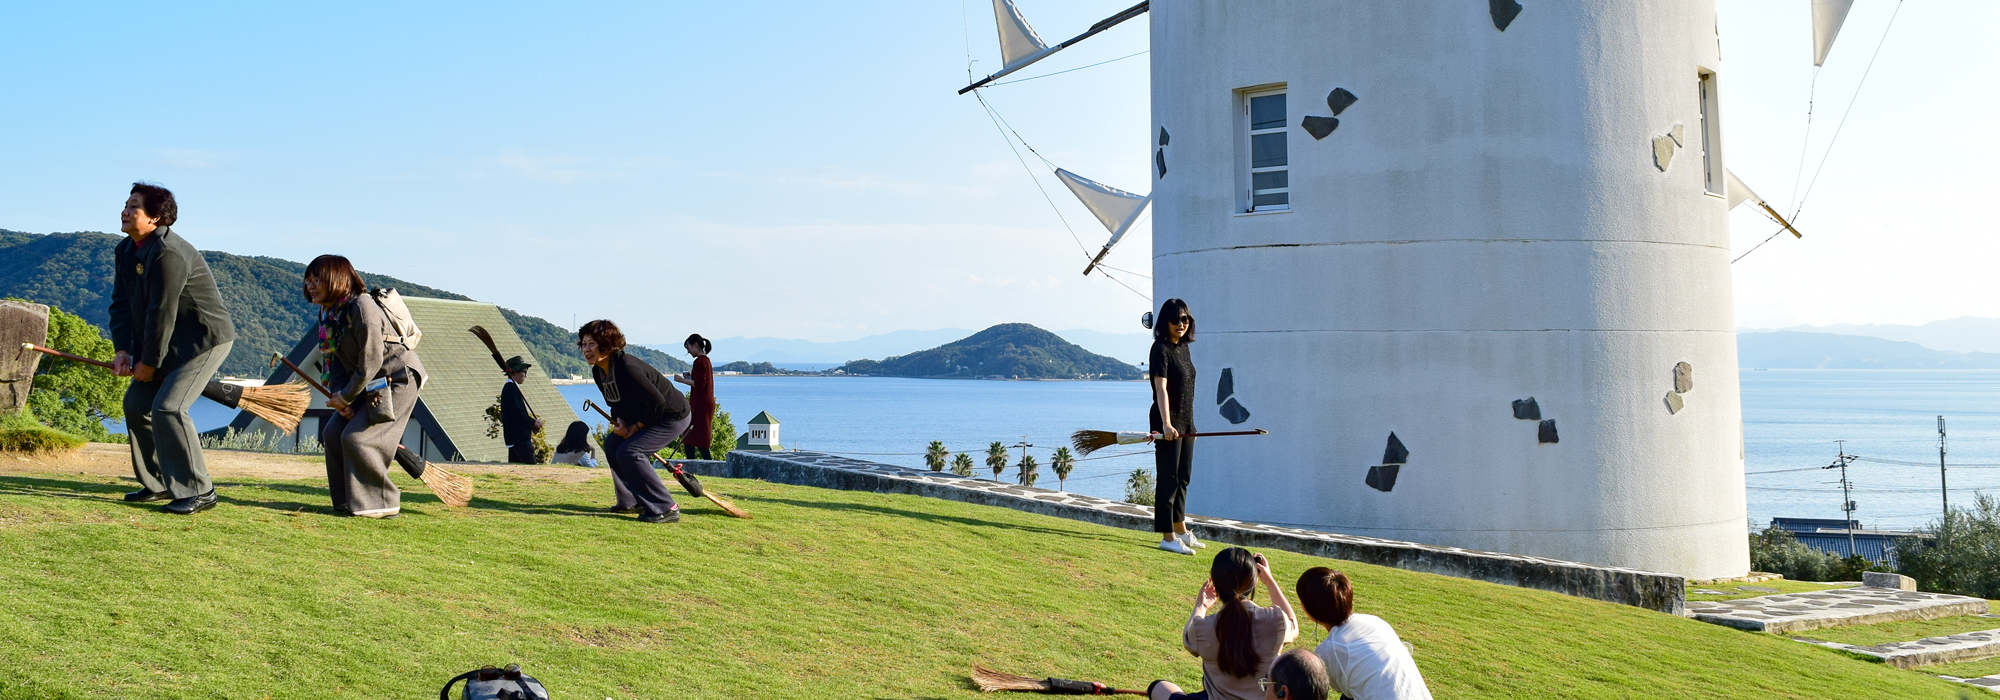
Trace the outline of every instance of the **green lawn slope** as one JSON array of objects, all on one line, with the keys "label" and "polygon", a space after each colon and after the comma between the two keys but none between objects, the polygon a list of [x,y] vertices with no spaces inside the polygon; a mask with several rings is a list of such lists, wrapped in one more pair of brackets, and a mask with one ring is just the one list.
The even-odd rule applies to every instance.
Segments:
[{"label": "green lawn slope", "polygon": [[[1178,632],[1209,558],[1172,556],[1151,548],[1148,535],[1007,510],[926,499],[711,478],[706,483],[756,514],[756,520],[729,519],[704,501],[683,500],[690,517],[678,525],[648,525],[602,512],[612,492],[604,478],[578,483],[482,475],[473,508],[448,510],[410,481],[404,516],[387,522],[329,517],[322,483],[223,481],[221,508],[189,519],[119,502],[123,481],[74,473],[0,476],[0,693],[0,698],[423,698],[454,674],[482,665],[517,662],[564,698],[969,698],[977,695],[963,675],[973,662],[1030,674],[1053,674],[1139,687],[1158,677],[1198,686],[1199,664],[1179,649]],[[1281,581],[1312,565],[1334,565],[1356,577],[1361,609],[1385,617],[1403,633],[1438,698],[1952,698],[1975,690],[1767,635],[1741,632],[1633,608],[1490,584],[1269,551]]]}]

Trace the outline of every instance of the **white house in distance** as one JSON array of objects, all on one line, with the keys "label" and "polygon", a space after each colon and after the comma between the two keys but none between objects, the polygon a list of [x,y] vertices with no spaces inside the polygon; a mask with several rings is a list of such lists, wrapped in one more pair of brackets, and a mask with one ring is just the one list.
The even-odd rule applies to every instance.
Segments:
[{"label": "white house in distance", "polygon": [[761,411],[746,424],[746,432],[739,436],[735,449],[749,451],[780,451],[784,450],[779,441],[779,422],[766,412]]},{"label": "white house in distance", "polygon": [[1176,0],[1150,6],[1155,301],[1183,297],[1197,320],[1199,428],[1266,428],[1268,437],[1199,440],[1188,511],[1231,518],[1712,578],[1744,575],[1749,567],[1726,189],[1717,87],[1721,66],[1713,0],[1638,3],[1609,0],[1454,2],[1306,2],[1295,0]]}]

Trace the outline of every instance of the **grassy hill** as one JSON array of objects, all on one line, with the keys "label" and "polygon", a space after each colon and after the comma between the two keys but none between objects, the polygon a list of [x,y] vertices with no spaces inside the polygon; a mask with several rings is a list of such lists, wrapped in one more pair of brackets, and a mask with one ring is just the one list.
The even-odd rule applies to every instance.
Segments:
[{"label": "grassy hill", "polygon": [[[645,525],[600,511],[612,498],[602,471],[578,470],[579,479],[483,474],[473,508],[445,509],[408,479],[404,516],[388,522],[329,517],[323,482],[220,478],[222,507],[190,519],[118,502],[129,480],[64,472],[25,473],[9,459],[0,466],[0,570],[0,698],[426,697],[449,676],[483,665],[516,662],[567,698],[975,698],[964,676],[971,663],[1142,687],[1158,677],[1197,687],[1200,665],[1179,649],[1179,631],[1209,558],[1163,555],[1140,533],[995,508],[906,496],[834,491],[740,480],[704,480],[757,515],[749,521],[726,518],[704,501],[683,499],[689,517],[678,525]],[[1283,582],[1314,565],[1336,566],[1357,579],[1360,610],[1385,617],[1408,640],[1436,698],[1954,698],[1976,690],[1768,635],[1742,632],[1649,611],[1544,592],[1266,551]],[[1316,645],[1323,635],[1313,629],[1298,644]]]},{"label": "grassy hill", "polygon": [[[299,291],[305,263],[260,256],[240,256],[218,251],[203,251],[237,327],[238,339],[221,372],[241,376],[265,376],[270,352],[288,352],[316,321],[317,308],[305,301]],[[37,234],[0,230],[0,297],[14,297],[58,307],[107,329],[114,251],[121,235],[85,232]],[[574,333],[547,321],[501,308],[503,314],[551,376],[588,375],[587,366],[574,348]],[[468,300],[464,295],[362,271],[369,285],[393,287],[410,296]],[[658,351],[641,348],[634,353],[665,371],[685,371],[686,363]]]},{"label": "grassy hill", "polygon": [[994,376],[1023,379],[1139,379],[1141,374],[1137,367],[1112,358],[1092,353],[1052,333],[1029,324],[1016,323],[996,325],[960,340],[931,349],[881,360],[856,360],[839,368],[850,375],[938,378],[969,378]]}]

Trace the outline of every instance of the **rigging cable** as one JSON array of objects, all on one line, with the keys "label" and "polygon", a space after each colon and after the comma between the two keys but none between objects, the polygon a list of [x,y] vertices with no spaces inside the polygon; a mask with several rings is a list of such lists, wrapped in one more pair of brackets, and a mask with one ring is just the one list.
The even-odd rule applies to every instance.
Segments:
[{"label": "rigging cable", "polygon": [[[1815,66],[1812,78],[1809,84],[1809,93],[1805,127],[1805,136],[1801,146],[1801,152],[1795,172],[1795,180],[1789,197],[1790,201],[1788,207],[1796,217],[1800,181],[1803,174],[1803,166],[1807,158],[1810,142],[1810,135],[1813,119],[1816,94],[1816,83],[1821,71],[1821,66]],[[967,74],[971,75],[970,65]]]},{"label": "rigging cable", "polygon": [[1086,69],[1127,59],[1149,53],[1149,49],[1124,56],[1079,67],[1036,76],[1003,82],[989,84],[984,87],[991,87],[1018,83]]},{"label": "rigging cable", "polygon": [[1815,175],[1808,183],[1805,193],[1799,197],[1794,206],[1792,220],[1796,222],[1806,200],[1810,195],[1835,145],[1847,119],[1855,105],[1876,60],[1883,47],[1903,4],[1902,0],[1898,0],[1896,6],[1877,46],[1869,61],[1850,101],[1839,122],[1820,163],[1816,168]]}]

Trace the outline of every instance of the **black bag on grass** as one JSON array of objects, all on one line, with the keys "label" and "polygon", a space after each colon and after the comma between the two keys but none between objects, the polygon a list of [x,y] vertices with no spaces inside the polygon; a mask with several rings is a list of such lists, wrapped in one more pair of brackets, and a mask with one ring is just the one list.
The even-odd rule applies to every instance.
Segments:
[{"label": "black bag on grass", "polygon": [[549,695],[544,687],[535,679],[522,673],[517,664],[510,664],[503,669],[488,666],[453,677],[440,691],[439,700],[451,700],[449,693],[452,686],[462,680],[466,681],[462,700],[549,700]]}]

